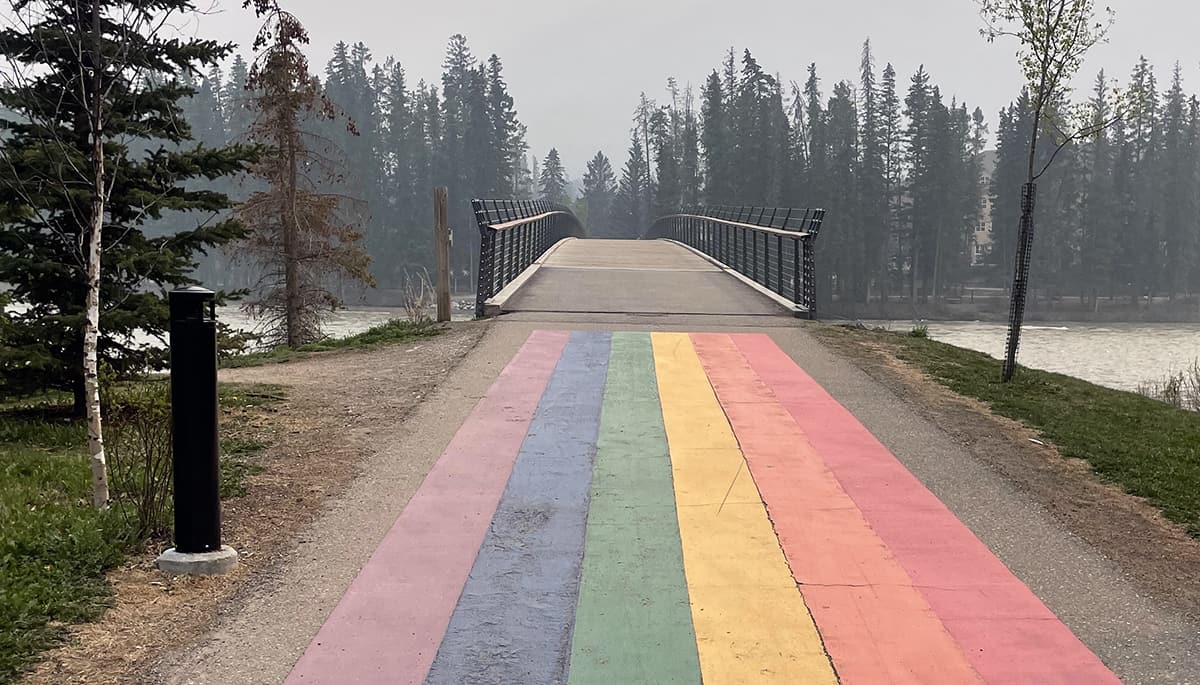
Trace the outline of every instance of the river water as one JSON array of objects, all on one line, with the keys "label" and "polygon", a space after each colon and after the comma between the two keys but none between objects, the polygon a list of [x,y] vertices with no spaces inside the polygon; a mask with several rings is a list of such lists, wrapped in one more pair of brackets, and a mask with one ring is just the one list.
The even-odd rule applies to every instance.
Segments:
[{"label": "river water", "polygon": [[[1056,323],[1025,326],[1019,359],[1022,365],[1069,375],[1112,388],[1136,391],[1139,384],[1160,380],[1167,375],[1191,366],[1200,356],[1200,324],[1168,324],[1112,323],[1101,324]],[[928,322],[930,336],[935,340],[986,353],[998,358],[1003,356],[1007,331],[1005,324],[978,322]],[[355,334],[393,318],[405,318],[402,309],[344,309],[333,314],[327,324],[327,333],[334,337],[343,337]],[[251,323],[240,311],[228,309],[220,313],[220,318],[237,327],[248,328]],[[863,322],[869,326],[881,326],[900,331],[911,330],[912,322],[874,322]],[[453,310],[454,319],[470,319],[474,312]]]},{"label": "river water", "polygon": [[[1136,390],[1139,384],[1160,380],[1167,375],[1189,367],[1200,358],[1200,324],[1088,323],[1041,323],[1024,327],[1018,361],[1024,366],[1068,375],[1109,387],[1126,390]],[[933,339],[953,345],[983,352],[997,358],[1003,358],[1007,333],[1006,324],[977,322],[925,322]],[[863,322],[868,326],[882,326],[899,331],[912,330],[912,322]]]}]

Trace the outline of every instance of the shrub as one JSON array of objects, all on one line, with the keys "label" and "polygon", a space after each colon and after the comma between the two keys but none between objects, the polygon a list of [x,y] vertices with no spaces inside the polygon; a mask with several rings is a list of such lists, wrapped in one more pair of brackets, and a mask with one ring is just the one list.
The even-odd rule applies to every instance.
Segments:
[{"label": "shrub", "polygon": [[167,381],[147,381],[106,387],[104,402],[106,413],[106,450],[109,466],[110,497],[114,511],[124,520],[127,530],[134,540],[140,542],[169,535],[172,521],[172,431],[170,387]]}]

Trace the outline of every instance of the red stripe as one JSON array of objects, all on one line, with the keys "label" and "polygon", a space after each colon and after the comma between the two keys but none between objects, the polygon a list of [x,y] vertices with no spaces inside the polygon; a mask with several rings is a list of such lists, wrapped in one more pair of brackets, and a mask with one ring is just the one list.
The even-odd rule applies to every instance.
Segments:
[{"label": "red stripe", "polygon": [[728,335],[693,335],[694,344],[711,383],[729,419],[771,519],[784,552],[842,683],[867,685],[943,683],[961,685],[983,682],[902,568],[874,532],[793,419],[754,371]]},{"label": "red stripe", "polygon": [[319,683],[420,684],[427,674],[494,513],[540,399],[568,339],[568,333],[538,331],[532,335],[475,408],[292,671],[286,683]]},{"label": "red stripe", "polygon": [[845,409],[804,372],[765,335],[737,335],[732,338],[753,369],[795,421],[824,462],[964,652],[973,667],[989,683],[1036,683],[1040,685],[1097,685],[1121,683],[1109,669],[927,489]]}]

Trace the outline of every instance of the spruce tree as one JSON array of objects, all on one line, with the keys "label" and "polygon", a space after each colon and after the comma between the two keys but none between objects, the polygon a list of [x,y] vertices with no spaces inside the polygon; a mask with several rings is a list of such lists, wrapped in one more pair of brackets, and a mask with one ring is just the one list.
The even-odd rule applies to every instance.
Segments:
[{"label": "spruce tree", "polygon": [[597,237],[613,237],[617,235],[617,228],[615,224],[615,207],[617,184],[613,169],[609,160],[602,152],[598,152],[588,163],[582,180],[583,186],[581,200],[585,203],[589,235]]},{"label": "spruce tree", "polygon": [[883,173],[885,184],[887,230],[884,236],[885,245],[884,262],[879,288],[885,302],[899,274],[903,256],[897,252],[901,239],[901,221],[903,210],[903,128],[896,85],[896,73],[892,64],[888,62],[883,71],[878,98],[879,111],[877,124],[880,132],[880,145],[883,158]]},{"label": "spruce tree", "polygon": [[731,135],[723,86],[719,74],[714,70],[708,78],[702,92],[701,127],[702,154],[704,169],[704,199],[707,204],[715,205],[733,201],[729,169],[731,153]]},{"label": "spruce tree", "polygon": [[0,87],[3,168],[0,172],[0,282],[7,283],[12,299],[27,308],[12,316],[4,345],[17,354],[0,378],[5,392],[58,389],[74,393],[76,414],[87,413],[96,505],[106,506],[107,492],[98,377],[101,362],[119,374],[139,373],[148,368],[162,368],[166,357],[161,345],[142,346],[133,340],[139,330],[160,341],[169,325],[165,289],[195,283],[190,275],[197,253],[242,235],[237,221],[220,219],[168,235],[149,237],[142,228],[168,211],[221,213],[232,204],[222,192],[188,190],[184,184],[192,178],[219,178],[241,171],[254,155],[243,146],[212,148],[191,144],[192,130],[183,118],[182,101],[196,92],[181,76],[196,77],[230,53],[232,46],[198,38],[166,37],[159,30],[173,16],[197,11],[189,0],[159,0],[153,3],[110,0],[59,2],[16,3],[0,34],[0,53],[20,69]]},{"label": "spruce tree", "polygon": [[859,177],[857,186],[859,214],[863,237],[863,276],[867,281],[863,296],[865,302],[868,298],[872,284],[877,293],[887,293],[887,264],[886,260],[889,231],[888,216],[888,191],[886,173],[886,147],[888,143],[881,120],[885,115],[880,98],[880,90],[876,82],[874,60],[869,40],[863,46],[860,65],[859,110],[861,120]]},{"label": "spruce tree", "polygon": [[673,118],[670,108],[657,110],[651,117],[651,136],[657,179],[653,209],[656,216],[663,216],[675,213],[682,207],[682,183],[679,157],[676,147],[676,141],[671,123]]},{"label": "spruce tree", "polygon": [[561,162],[557,149],[552,148],[544,159],[539,180],[540,199],[559,205],[565,205],[568,200],[566,189],[566,181],[565,170]]},{"label": "spruce tree", "polygon": [[1174,68],[1171,85],[1165,96],[1161,114],[1162,154],[1156,181],[1161,191],[1163,243],[1165,250],[1165,292],[1170,298],[1188,291],[1189,271],[1198,258],[1196,217],[1199,209],[1195,203],[1196,176],[1194,151],[1189,128],[1189,102],[1183,88],[1181,67],[1177,61]]},{"label": "spruce tree", "polygon": [[632,238],[641,237],[650,227],[650,207],[647,199],[652,193],[652,183],[646,175],[646,164],[641,141],[635,130],[632,137],[627,159],[618,188],[614,223],[620,227],[621,237]]}]

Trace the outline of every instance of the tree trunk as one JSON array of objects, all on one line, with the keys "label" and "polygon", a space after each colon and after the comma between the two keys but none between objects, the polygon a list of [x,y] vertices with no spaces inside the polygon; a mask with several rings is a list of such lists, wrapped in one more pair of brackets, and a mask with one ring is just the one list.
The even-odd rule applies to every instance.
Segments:
[{"label": "tree trunk", "polygon": [[94,138],[93,153],[95,157],[95,191],[88,230],[87,265],[87,290],[85,306],[83,353],[84,389],[88,430],[88,445],[92,476],[93,502],[96,507],[102,509],[108,507],[109,497],[106,458],[104,447],[99,389],[98,347],[99,327],[99,310],[102,239],[105,205],[105,179],[103,141],[98,134]]},{"label": "tree trunk", "polygon": [[94,45],[93,96],[91,116],[91,132],[94,175],[94,191],[89,219],[86,264],[87,268],[83,349],[83,369],[88,430],[88,440],[93,490],[93,505],[99,509],[107,509],[109,501],[108,476],[104,445],[99,387],[98,349],[102,243],[102,231],[104,222],[106,183],[101,82],[103,65],[101,59],[99,5],[93,5],[92,13]]},{"label": "tree trunk", "polygon": [[1027,293],[1034,228],[1033,215],[1036,198],[1036,183],[1029,182],[1022,189],[1022,212],[1018,235],[1018,242],[1010,309],[1010,323],[1006,347],[1006,356],[1001,379],[1008,383],[1015,376],[1020,338],[1024,317]]},{"label": "tree trunk", "polygon": [[289,131],[289,140],[287,150],[289,170],[288,185],[286,192],[286,205],[282,222],[285,269],[285,321],[288,348],[296,349],[304,344],[301,326],[302,310],[300,277],[299,272],[299,240],[296,213],[296,201],[298,177],[295,131]]}]

